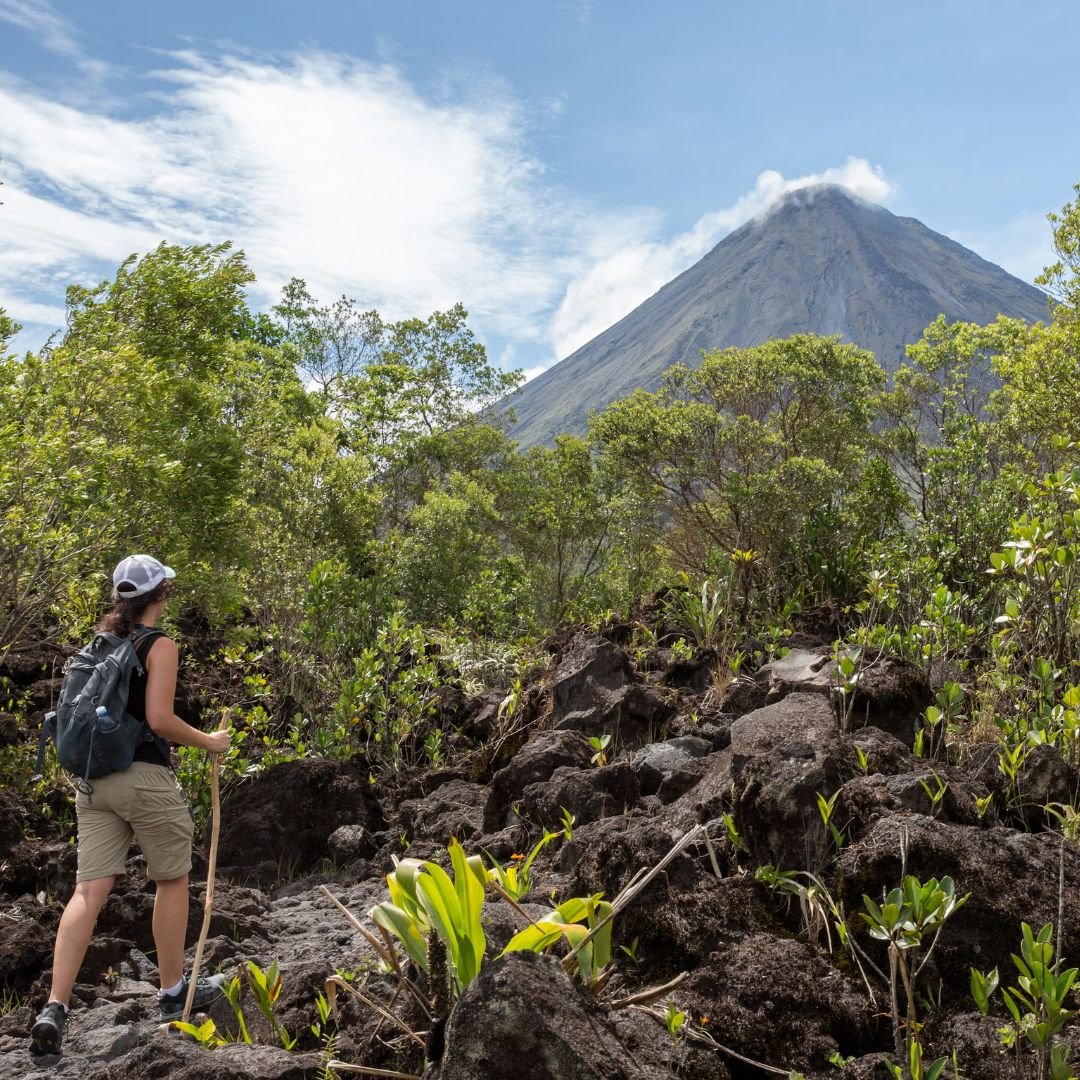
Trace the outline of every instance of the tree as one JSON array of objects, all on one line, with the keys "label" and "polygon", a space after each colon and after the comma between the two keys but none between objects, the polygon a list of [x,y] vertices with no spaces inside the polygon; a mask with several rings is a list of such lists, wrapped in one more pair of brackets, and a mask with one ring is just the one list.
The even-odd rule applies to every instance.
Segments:
[{"label": "tree", "polygon": [[616,500],[601,488],[602,481],[586,441],[566,435],[557,437],[553,448],[538,446],[519,456],[503,484],[506,527],[510,548],[526,569],[536,617],[541,625],[555,626],[597,581],[608,566],[618,534],[615,525],[619,512]]},{"label": "tree", "polygon": [[935,562],[940,583],[976,594],[985,592],[985,553],[999,543],[1013,510],[1013,483],[1005,472],[1017,459],[1017,450],[996,418],[994,387],[1006,358],[1025,351],[1033,332],[1023,321],[1003,317],[986,327],[960,322],[950,323],[940,315],[907,350],[908,362],[895,373],[893,389],[879,398],[891,463],[911,497],[914,520],[908,543]]},{"label": "tree", "polygon": [[419,620],[437,623],[451,616],[460,616],[469,590],[484,570],[494,565],[499,555],[498,518],[493,494],[475,479],[455,472],[447,480],[446,487],[429,490],[407,518],[408,531],[397,541],[393,553],[394,569],[400,595],[405,598],[411,613]]},{"label": "tree", "polygon": [[[188,597],[210,606],[237,608],[243,597],[245,574],[267,547],[258,527],[297,500],[297,483],[308,482],[307,501],[325,505],[326,479],[336,472],[337,433],[304,391],[289,356],[273,342],[272,326],[248,312],[243,291],[252,276],[241,257],[226,246],[184,248],[162,245],[147,256],[125,260],[114,278],[92,289],[69,289],[69,328],[57,345],[21,358],[4,357],[0,369],[0,439],[19,450],[6,455],[0,489],[4,551],[13,557],[0,573],[0,591],[6,611],[22,610],[25,632],[43,633],[42,613],[51,609],[63,615],[65,632],[78,633],[93,621],[105,589],[104,569],[134,548],[156,551],[181,568]],[[302,475],[303,430],[313,431],[322,425],[324,476]]]},{"label": "tree", "polygon": [[281,322],[284,339],[296,349],[299,367],[327,401],[335,401],[342,381],[358,374],[366,364],[375,357],[382,344],[386,331],[385,324],[377,311],[360,311],[357,301],[343,295],[331,305],[321,307],[310,293],[304,279],[292,278],[283,290],[281,302],[272,309]]},{"label": "tree", "polygon": [[661,497],[673,524],[666,540],[683,564],[703,571],[728,552],[753,551],[765,556],[767,568],[789,580],[796,575],[811,522],[820,536],[824,517],[832,520],[875,449],[873,401],[885,375],[870,353],[832,338],[800,335],[752,348],[733,348],[705,354],[699,370],[677,365],[668,371],[658,393],[638,391],[596,416],[590,431],[595,444],[622,474]]},{"label": "tree", "polygon": [[1060,304],[1054,315],[1075,320],[1080,312],[1080,183],[1073,186],[1078,198],[1065,204],[1060,214],[1051,212],[1048,217],[1053,229],[1053,243],[1057,259],[1036,279],[1036,283],[1047,288]]},{"label": "tree", "polygon": [[[995,410],[1012,440],[1023,446],[1030,456],[1032,472],[1053,471],[1075,460],[1075,451],[1055,445],[1060,442],[1080,444],[1080,198],[1066,204],[1061,213],[1047,215],[1053,228],[1053,244],[1058,259],[1035,280],[1049,289],[1056,301],[1049,324],[1035,326],[1023,346],[999,358],[995,366],[1003,387],[995,402]],[[1080,184],[1074,189],[1080,197]]]}]

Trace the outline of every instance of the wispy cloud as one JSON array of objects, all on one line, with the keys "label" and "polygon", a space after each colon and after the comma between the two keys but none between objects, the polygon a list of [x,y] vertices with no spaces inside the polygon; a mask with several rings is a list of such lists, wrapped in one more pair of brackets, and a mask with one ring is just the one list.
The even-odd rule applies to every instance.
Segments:
[{"label": "wispy cloud", "polygon": [[665,240],[637,239],[604,256],[570,282],[551,322],[550,338],[554,360],[564,358],[624,316],[666,283],[704,256],[724,235],[762,212],[788,192],[821,183],[839,183],[870,202],[886,202],[895,189],[881,169],[860,158],[849,158],[844,165],[790,179],[771,169],[760,173],[753,188],[730,206],[703,214],[691,229]]},{"label": "wispy cloud", "polygon": [[489,335],[541,345],[547,318],[581,259],[639,233],[643,216],[637,212],[596,213],[546,182],[543,164],[530,154],[524,113],[505,88],[488,84],[479,91],[423,97],[394,67],[311,51],[276,64],[231,55],[212,59],[192,53],[176,56],[156,76],[161,104],[141,119],[122,119],[49,99],[21,82],[0,81],[6,196],[0,240],[0,302],[25,319],[28,306],[46,303],[63,281],[97,277],[120,259],[165,240],[185,243],[232,239],[245,250],[260,279],[257,300],[267,300],[293,274],[305,276],[319,295],[347,293],[393,317],[422,313],[463,300]]},{"label": "wispy cloud", "polygon": [[80,43],[76,32],[71,23],[62,16],[45,0],[0,0],[0,20],[27,31],[37,38],[43,47],[72,61],[85,74],[97,78],[108,73],[108,65],[87,55]]},{"label": "wispy cloud", "polygon": [[[236,241],[259,276],[254,302],[269,304],[290,275],[305,276],[317,296],[348,294],[394,318],[427,313],[462,300],[502,364],[521,362],[535,374],[611,324],[702,255],[727,232],[764,209],[784,192],[821,181],[841,182],[870,200],[886,199],[892,187],[881,171],[861,159],[792,180],[768,171],[733,205],[705,214],[686,232],[664,239],[662,212],[650,207],[597,208],[552,183],[530,143],[535,112],[521,105],[504,83],[446,83],[424,94],[391,63],[365,63],[342,55],[308,51],[273,61],[244,55],[173,54],[121,117],[96,104],[65,104],[22,82],[0,77],[0,148],[5,202],[0,208],[0,306],[43,332],[60,324],[59,302],[68,283],[97,281],[131,253],[148,251],[162,241],[181,243]],[[0,0],[2,17],[39,15],[38,33],[45,35],[51,8],[21,0]]]}]

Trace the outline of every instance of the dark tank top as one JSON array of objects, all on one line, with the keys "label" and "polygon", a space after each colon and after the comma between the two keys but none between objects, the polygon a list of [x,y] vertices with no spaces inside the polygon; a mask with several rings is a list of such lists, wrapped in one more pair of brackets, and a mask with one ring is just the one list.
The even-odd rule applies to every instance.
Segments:
[{"label": "dark tank top", "polygon": [[[157,639],[166,636],[163,632],[141,626],[136,629],[135,638],[135,650],[142,669],[132,672],[129,687],[129,695],[127,711],[134,717],[146,723],[146,693],[147,683],[146,660],[150,650]],[[168,743],[159,737],[138,744],[135,750],[133,760],[171,768],[168,751]]]}]

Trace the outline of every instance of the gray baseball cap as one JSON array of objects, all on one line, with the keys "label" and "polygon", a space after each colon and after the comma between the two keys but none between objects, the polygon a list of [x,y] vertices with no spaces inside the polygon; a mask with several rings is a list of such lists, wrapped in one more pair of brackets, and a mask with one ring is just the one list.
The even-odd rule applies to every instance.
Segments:
[{"label": "gray baseball cap", "polygon": [[147,594],[152,591],[164,581],[175,578],[175,571],[150,555],[136,554],[123,559],[117,566],[113,574],[113,582],[115,595],[120,598],[132,598]]}]

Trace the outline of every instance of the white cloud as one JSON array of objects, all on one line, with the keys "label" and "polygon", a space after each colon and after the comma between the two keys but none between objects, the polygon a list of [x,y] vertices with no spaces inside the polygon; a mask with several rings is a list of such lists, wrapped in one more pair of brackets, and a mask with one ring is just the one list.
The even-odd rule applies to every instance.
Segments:
[{"label": "white cloud", "polygon": [[550,364],[543,364],[535,366],[529,367],[522,370],[523,382],[528,382],[540,375],[550,367]]},{"label": "white cloud", "polygon": [[[824,181],[842,183],[871,201],[886,199],[892,187],[881,171],[862,160],[791,180],[769,170],[734,205],[705,214],[688,232],[660,240],[663,215],[655,208],[621,207],[603,212],[553,185],[529,146],[529,117],[505,86],[495,81],[444,82],[435,96],[422,94],[393,66],[311,51],[274,62],[234,54],[210,58],[193,52],[171,55],[122,118],[96,105],[59,103],[21,82],[0,78],[1,147],[5,205],[0,208],[0,306],[41,333],[60,325],[58,306],[66,284],[97,282],[132,252],[147,252],[159,243],[236,242],[259,277],[253,300],[266,306],[290,275],[304,276],[317,296],[351,295],[390,318],[422,315],[463,300],[479,335],[498,347],[499,362],[559,360],[622,316],[702,255],[731,229],[761,212],[786,191]],[[0,18],[37,11],[42,35],[49,31],[51,8],[23,0],[0,0]]]},{"label": "white cloud", "polygon": [[29,305],[56,301],[58,288],[72,280],[97,280],[131,252],[148,250],[163,240],[185,243],[235,240],[260,278],[255,300],[266,303],[293,273],[307,278],[316,296],[348,293],[390,317],[413,316],[464,300],[482,334],[539,345],[544,341],[546,321],[570,276],[588,261],[639,235],[649,216],[636,211],[595,214],[546,182],[542,163],[529,153],[526,122],[507,90],[491,82],[436,99],[422,97],[393,66],[366,64],[341,56],[311,52],[274,64],[231,55],[213,60],[191,53],[171,57],[168,68],[157,73],[152,113],[136,120],[49,100],[19,81],[0,81],[5,190],[0,248],[0,301],[16,317],[29,320]]},{"label": "white cloud", "polygon": [[0,0],[0,21],[6,22],[27,31],[37,38],[45,48],[74,62],[84,74],[94,77],[104,76],[108,71],[108,65],[87,56],[79,44],[74,30],[69,22],[56,12],[46,0]]},{"label": "white cloud", "polygon": [[841,184],[868,201],[885,202],[895,191],[881,169],[862,159],[851,158],[843,165],[788,180],[772,169],[758,175],[754,188],[729,207],[706,213],[687,231],[667,240],[637,239],[605,255],[570,283],[551,321],[550,336],[555,360],[564,358],[623,317],[669,281],[700,259],[730,231],[768,209],[775,201],[788,192],[821,183]]}]

